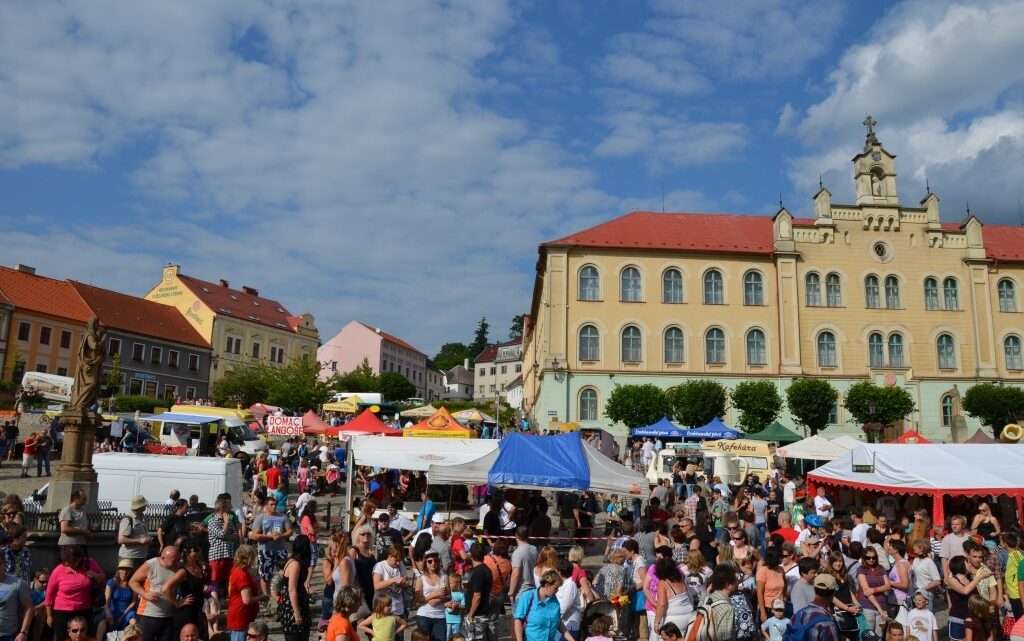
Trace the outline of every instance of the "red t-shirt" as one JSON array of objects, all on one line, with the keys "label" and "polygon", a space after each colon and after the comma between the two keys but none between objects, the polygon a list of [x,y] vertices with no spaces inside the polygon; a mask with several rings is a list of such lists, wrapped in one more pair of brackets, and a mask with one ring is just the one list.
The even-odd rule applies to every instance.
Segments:
[{"label": "red t-shirt", "polygon": [[[246,569],[235,566],[229,575],[228,588],[227,631],[245,631],[256,618],[259,611],[259,605],[256,599],[260,593],[259,586]],[[241,593],[244,588],[249,588],[253,599],[252,603],[245,605],[242,600]]]},{"label": "red t-shirt", "polygon": [[278,487],[280,480],[280,473],[276,466],[271,466],[266,472],[266,484],[268,490],[273,490]]},{"label": "red t-shirt", "polygon": [[771,535],[778,534],[783,537],[784,541],[791,544],[795,543],[799,535],[799,534],[795,529],[791,528],[780,528],[771,533]]}]

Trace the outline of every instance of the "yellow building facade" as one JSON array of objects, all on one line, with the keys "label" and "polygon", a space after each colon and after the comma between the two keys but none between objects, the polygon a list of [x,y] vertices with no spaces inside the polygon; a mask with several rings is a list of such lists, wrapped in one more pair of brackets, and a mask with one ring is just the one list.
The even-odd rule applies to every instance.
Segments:
[{"label": "yellow building facade", "polygon": [[293,315],[277,301],[259,295],[258,290],[246,286],[239,289],[231,288],[225,280],[213,283],[182,274],[179,265],[165,266],[160,282],[145,295],[146,299],[176,307],[189,322],[212,347],[210,378],[211,384],[235,367],[260,362],[278,366],[298,357],[315,358],[319,342],[319,335],[312,314]]},{"label": "yellow building facade", "polygon": [[[857,200],[852,204],[832,204],[830,192],[822,187],[814,197],[814,218],[796,218],[783,208],[773,217],[635,212],[541,246],[530,317],[524,341],[525,409],[540,428],[559,420],[626,433],[604,416],[604,403],[616,385],[651,383],[667,388],[693,378],[714,378],[730,389],[743,380],[762,377],[776,382],[781,393],[796,376],[827,377],[840,394],[829,433],[860,432],[841,406],[846,389],[864,379],[906,388],[918,407],[907,422],[932,438],[951,441],[953,426],[960,424],[960,396],[977,381],[1024,382],[1024,305],[1020,299],[1024,276],[1024,229],[986,224],[973,215],[961,224],[941,223],[938,196],[929,192],[916,207],[904,206],[898,199],[895,160],[870,130],[863,150],[852,159]],[[783,415],[782,421],[795,427],[792,417]]]}]

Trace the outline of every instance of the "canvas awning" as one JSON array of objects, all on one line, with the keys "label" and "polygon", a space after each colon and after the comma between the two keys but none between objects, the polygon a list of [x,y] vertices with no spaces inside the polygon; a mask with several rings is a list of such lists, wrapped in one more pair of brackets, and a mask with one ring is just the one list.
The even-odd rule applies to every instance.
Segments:
[{"label": "canvas awning", "polygon": [[302,417],[303,434],[318,435],[327,433],[331,429],[330,425],[322,420],[314,411],[308,410]]},{"label": "canvas awning", "polygon": [[427,418],[433,415],[438,409],[430,405],[424,405],[412,409],[401,411],[400,416],[408,418]]},{"label": "canvas awning", "polygon": [[747,435],[745,438],[752,440],[775,442],[781,444],[786,444],[798,442],[803,438],[777,421],[775,421],[763,430],[756,433]]},{"label": "canvas awning", "polygon": [[368,435],[373,434],[391,436],[402,436],[402,431],[386,424],[373,412],[369,409],[366,409],[355,418],[347,423],[329,428],[328,433],[336,433],[350,436],[357,435]]},{"label": "canvas awning", "polygon": [[998,442],[995,439],[986,434],[979,428],[971,437],[967,439],[964,443],[969,444],[993,444]]},{"label": "canvas awning", "polygon": [[686,431],[669,420],[668,417],[662,417],[659,421],[647,426],[632,428],[630,431],[630,436],[635,437],[672,437],[681,438],[686,435]]},{"label": "canvas awning", "polygon": [[496,423],[495,418],[477,409],[471,408],[467,409],[461,410],[452,414],[453,418],[462,423],[470,422],[475,423]]},{"label": "canvas awning", "polygon": [[887,442],[897,444],[920,444],[931,443],[931,441],[927,439],[914,429],[901,434],[896,438]]},{"label": "canvas awning", "polygon": [[715,417],[706,424],[698,428],[689,429],[685,431],[684,436],[685,440],[706,440],[729,439],[735,439],[740,437],[741,433],[735,429],[723,423],[719,417]]},{"label": "canvas awning", "polygon": [[370,435],[358,435],[352,437],[349,447],[354,457],[354,464],[358,465],[417,471],[427,471],[431,465],[462,465],[497,450],[499,441],[492,439],[466,439],[448,438],[426,439],[402,439],[382,438]]},{"label": "canvas awning", "polygon": [[788,459],[831,461],[840,457],[847,453],[848,449],[836,443],[819,435],[815,435],[777,449],[777,454]]},{"label": "canvas awning", "polygon": [[911,448],[898,444],[864,444],[807,475],[808,491],[813,493],[817,484],[894,494],[925,494],[933,497],[932,520],[938,524],[944,521],[943,497],[948,496],[985,496],[1005,494],[1016,498],[1019,516],[1024,514],[1024,485],[1021,481],[1024,467],[1024,449],[1000,444],[938,444],[930,443]]},{"label": "canvas awning", "polygon": [[848,435],[841,435],[830,439],[832,443],[842,448],[847,451],[849,451],[864,444],[864,442]]},{"label": "canvas awning", "polygon": [[463,426],[455,420],[445,407],[440,407],[430,418],[404,430],[404,436],[413,437],[458,438],[472,438],[473,431]]},{"label": "canvas awning", "polygon": [[487,484],[495,487],[529,489],[591,490],[601,492],[641,496],[648,485],[641,474],[612,461],[582,439],[578,432],[551,436],[539,436],[514,433],[502,440],[499,449],[472,461],[456,465],[432,465],[428,473],[431,483]]},{"label": "canvas awning", "polygon": [[357,395],[355,395],[339,401],[332,402],[323,405],[323,411],[336,412],[350,414],[354,414],[358,411],[361,400]]}]

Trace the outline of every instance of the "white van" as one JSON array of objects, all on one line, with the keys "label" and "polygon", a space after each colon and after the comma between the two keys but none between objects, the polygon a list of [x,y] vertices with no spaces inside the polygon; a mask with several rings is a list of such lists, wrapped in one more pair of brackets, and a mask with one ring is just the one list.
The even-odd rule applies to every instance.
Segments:
[{"label": "white van", "polygon": [[195,493],[204,504],[212,506],[218,494],[230,493],[234,505],[241,506],[243,497],[241,463],[238,459],[227,458],[187,457],[145,454],[115,453],[98,453],[93,456],[93,463],[98,479],[98,500],[111,502],[119,513],[129,513],[132,497],[142,495],[153,505],[164,504],[172,490],[178,490],[181,496],[186,498]]}]

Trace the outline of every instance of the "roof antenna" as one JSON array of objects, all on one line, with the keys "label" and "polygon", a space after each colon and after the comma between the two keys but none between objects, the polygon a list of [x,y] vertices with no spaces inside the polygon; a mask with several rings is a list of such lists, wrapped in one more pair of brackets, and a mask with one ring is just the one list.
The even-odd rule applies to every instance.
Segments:
[{"label": "roof antenna", "polygon": [[823,175],[819,174],[819,190],[823,189],[823,185],[822,176]]},{"label": "roof antenna", "polygon": [[665,192],[664,181],[661,182],[661,183],[662,211],[663,215],[665,212]]},{"label": "roof antenna", "polygon": [[779,197],[779,210],[784,209],[782,194],[781,190],[780,192]]},{"label": "roof antenna", "polygon": [[969,204],[969,201],[966,201],[966,212],[968,217],[972,216],[971,211]]},{"label": "roof antenna", "polygon": [[931,193],[929,180],[926,176],[926,195],[931,195]]}]

